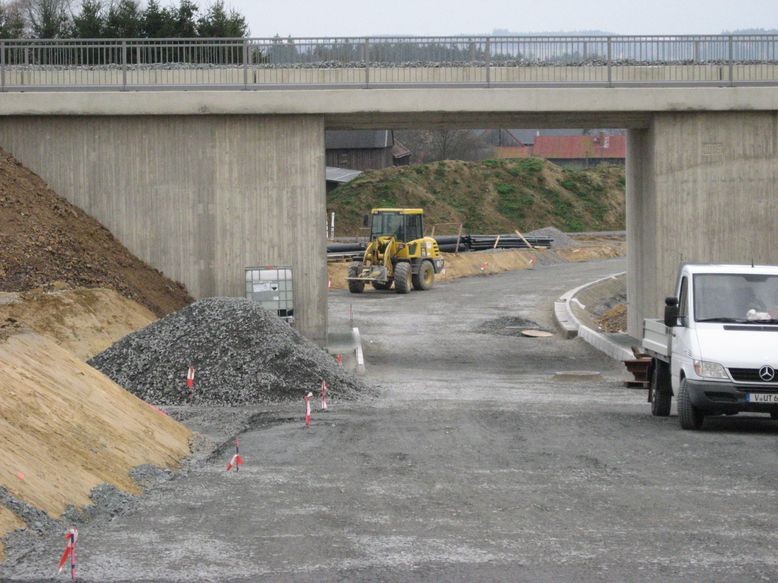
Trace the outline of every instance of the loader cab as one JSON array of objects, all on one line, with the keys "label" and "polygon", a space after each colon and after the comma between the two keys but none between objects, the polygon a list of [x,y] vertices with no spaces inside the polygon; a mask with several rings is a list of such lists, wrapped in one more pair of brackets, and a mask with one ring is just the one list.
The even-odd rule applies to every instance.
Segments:
[{"label": "loader cab", "polygon": [[399,242],[407,242],[423,238],[423,211],[419,209],[373,209],[370,218],[370,237],[371,241],[383,236],[392,236]]}]

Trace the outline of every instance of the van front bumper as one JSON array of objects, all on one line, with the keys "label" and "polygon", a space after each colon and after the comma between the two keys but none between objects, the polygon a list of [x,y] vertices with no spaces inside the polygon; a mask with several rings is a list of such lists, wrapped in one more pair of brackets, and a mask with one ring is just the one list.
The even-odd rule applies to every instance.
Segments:
[{"label": "van front bumper", "polygon": [[757,403],[746,401],[746,393],[765,393],[778,394],[778,387],[772,386],[745,385],[728,382],[716,382],[686,379],[687,390],[691,401],[694,406],[706,413],[721,413],[728,414],[742,412],[760,412],[767,413],[778,412],[778,404],[762,403]]}]

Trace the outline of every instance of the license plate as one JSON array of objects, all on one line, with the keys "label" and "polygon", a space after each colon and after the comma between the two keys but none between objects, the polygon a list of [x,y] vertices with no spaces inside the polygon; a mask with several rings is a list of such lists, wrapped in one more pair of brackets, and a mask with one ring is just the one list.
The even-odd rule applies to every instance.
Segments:
[{"label": "license plate", "polygon": [[759,403],[778,404],[778,393],[745,393],[745,401],[752,403]]}]

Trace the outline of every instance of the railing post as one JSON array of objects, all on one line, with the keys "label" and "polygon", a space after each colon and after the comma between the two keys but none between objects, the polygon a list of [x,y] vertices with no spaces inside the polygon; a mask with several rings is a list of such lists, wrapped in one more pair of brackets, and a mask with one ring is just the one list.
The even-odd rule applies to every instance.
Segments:
[{"label": "railing post", "polygon": [[122,40],[122,89],[125,90],[127,89],[127,44],[126,40]]},{"label": "railing post", "polygon": [[5,91],[6,85],[6,45],[4,41],[0,41],[0,91]]},{"label": "railing post", "polygon": [[607,39],[607,82],[609,87],[613,87],[612,78],[612,37],[608,36]]},{"label": "railing post", "polygon": [[729,82],[730,86],[735,86],[734,77],[734,63],[733,59],[734,55],[733,36],[729,34],[728,39],[728,60],[729,78]]},{"label": "railing post", "polygon": [[249,51],[248,40],[244,38],[243,43],[243,79],[244,89],[247,89],[248,85],[248,69]]},{"label": "railing post", "polygon": [[491,38],[487,36],[485,45],[486,59],[485,65],[486,69],[486,84],[488,88],[491,84]]},{"label": "railing post", "polygon": [[369,39],[367,36],[364,41],[364,48],[363,46],[365,65],[365,88],[368,88],[370,83],[369,69],[370,55],[369,57],[370,44]]}]

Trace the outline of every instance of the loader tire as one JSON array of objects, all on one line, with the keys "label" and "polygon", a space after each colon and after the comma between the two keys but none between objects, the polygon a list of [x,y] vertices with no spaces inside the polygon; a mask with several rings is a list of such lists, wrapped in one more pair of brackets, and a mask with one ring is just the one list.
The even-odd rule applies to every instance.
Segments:
[{"label": "loader tire", "polygon": [[659,360],[655,360],[653,367],[650,381],[651,399],[651,412],[653,416],[660,416],[665,417],[670,415],[672,397],[670,381],[670,373],[668,364]]},{"label": "loader tire", "polygon": [[410,263],[404,262],[400,262],[395,266],[394,273],[395,292],[402,294],[406,294],[410,292],[412,284],[411,280],[412,278],[412,272]]},{"label": "loader tire", "polygon": [[[349,280],[348,285],[349,291],[354,294],[363,293],[365,285],[365,281],[359,281]],[[359,275],[361,271],[362,267],[362,263],[358,262],[352,262],[348,268],[348,277],[354,277]]]},{"label": "loader tire", "polygon": [[419,267],[419,271],[418,274],[412,276],[413,288],[417,290],[428,290],[434,285],[434,269],[432,265],[429,261],[423,261]]}]

